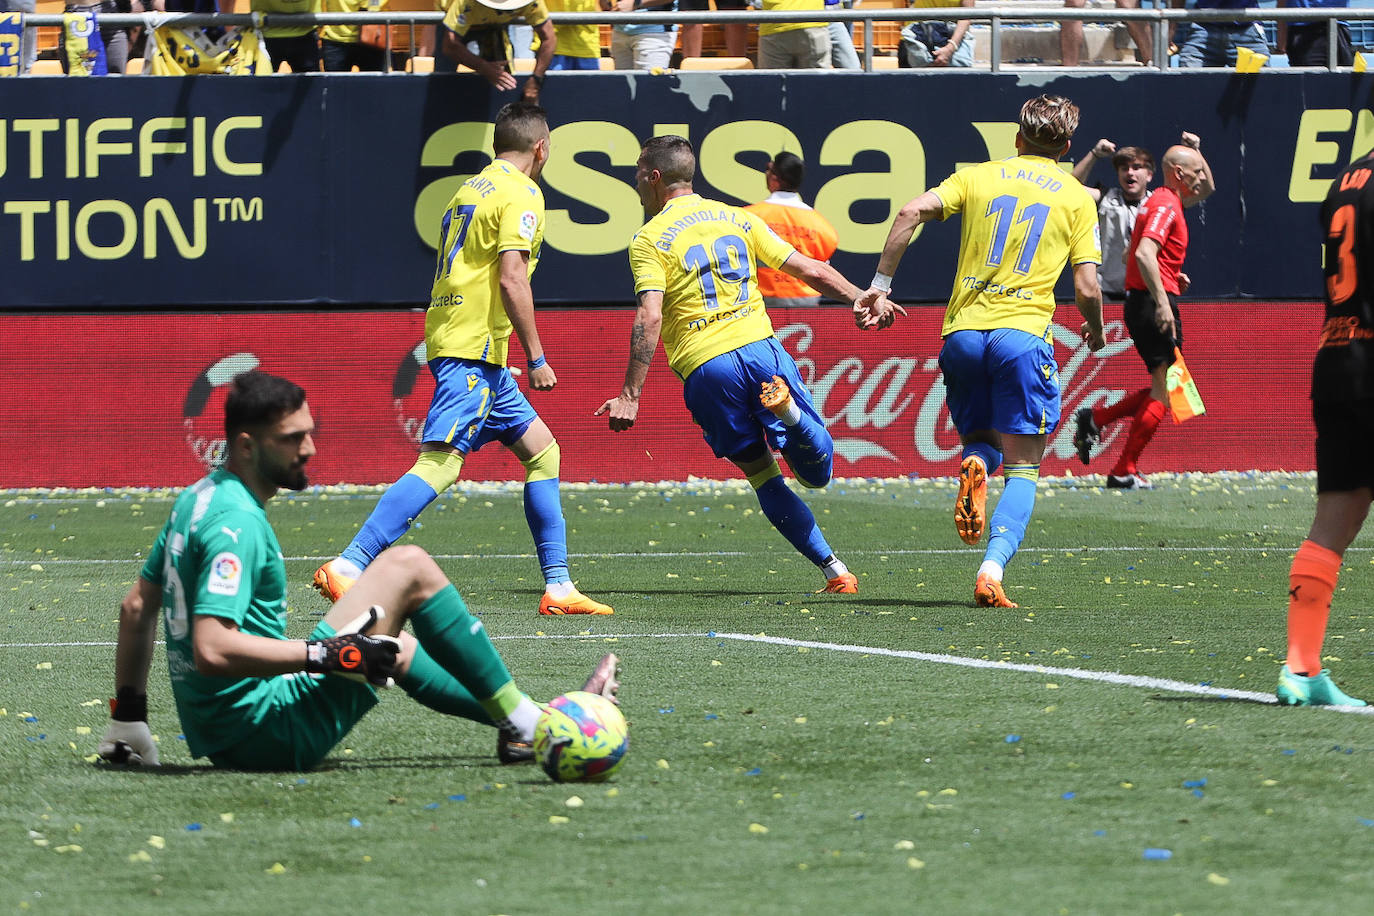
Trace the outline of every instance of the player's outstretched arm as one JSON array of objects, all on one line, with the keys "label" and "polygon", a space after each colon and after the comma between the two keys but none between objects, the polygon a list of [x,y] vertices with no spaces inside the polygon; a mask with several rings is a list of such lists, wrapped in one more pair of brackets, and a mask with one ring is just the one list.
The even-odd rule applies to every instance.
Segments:
[{"label": "player's outstretched arm", "polygon": [[1072,169],[1072,176],[1083,185],[1095,202],[1099,202],[1102,195],[1101,189],[1087,186],[1087,180],[1096,162],[1101,159],[1109,158],[1115,153],[1116,145],[1108,139],[1102,138],[1094,146]]},{"label": "player's outstretched arm", "polygon": [[99,755],[111,763],[159,766],[158,752],[147,723],[147,680],[154,650],[161,599],[161,587],[140,577],[121,603],[115,670],[116,695],[111,704],[111,722],[97,749]]},{"label": "player's outstretched arm", "polygon": [[466,41],[445,27],[442,45],[443,53],[461,65],[466,66],[480,74],[497,90],[513,90],[517,84],[515,79],[503,66],[485,60],[472,52],[467,46]]},{"label": "player's outstretched arm", "polygon": [[546,20],[534,29],[539,38],[540,44],[538,49],[532,74],[523,87],[522,96],[525,101],[538,103],[540,91],[547,71],[556,52],[557,42],[556,33],[551,20]]},{"label": "player's outstretched arm", "polygon": [[1181,143],[1197,151],[1201,161],[1202,173],[1202,178],[1196,191],[1183,198],[1182,202],[1185,208],[1191,207],[1207,199],[1215,190],[1215,181],[1210,165],[1201,153],[1199,135],[1184,131],[1181,136]]},{"label": "player's outstretched arm", "polygon": [[499,286],[504,308],[530,362],[529,378],[531,387],[539,392],[555,388],[557,379],[553,369],[547,362],[537,329],[532,291],[529,281],[529,251],[507,250],[499,254]]},{"label": "player's outstretched arm", "polygon": [[659,342],[661,330],[663,292],[650,289],[640,294],[639,303],[631,333],[630,355],[622,391],[618,396],[607,400],[595,411],[594,416],[608,415],[609,429],[618,432],[630,429],[636,421],[640,395]]},{"label": "player's outstretched arm", "polygon": [[875,275],[868,291],[862,294],[855,303],[856,316],[861,307],[871,309],[884,297],[890,293],[892,277],[917,228],[924,222],[941,217],[943,206],[938,196],[933,191],[927,191],[910,201],[900,209],[894,220],[883,248]]},{"label": "player's outstretched arm", "polygon": [[781,266],[783,272],[808,284],[831,298],[850,303],[854,311],[856,323],[861,329],[884,328],[891,326],[899,313],[905,317],[905,310],[888,300],[885,296],[870,299],[827,262],[811,258],[799,252],[793,252]]},{"label": "player's outstretched arm", "polygon": [[1086,262],[1075,266],[1073,272],[1077,307],[1084,320],[1080,330],[1091,352],[1097,352],[1105,346],[1105,341],[1101,292],[1097,263]]}]

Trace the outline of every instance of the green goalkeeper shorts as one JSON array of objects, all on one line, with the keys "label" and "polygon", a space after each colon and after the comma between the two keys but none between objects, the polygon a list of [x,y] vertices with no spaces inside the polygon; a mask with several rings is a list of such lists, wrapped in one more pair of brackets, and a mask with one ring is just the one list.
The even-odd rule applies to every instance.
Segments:
[{"label": "green goalkeeper shorts", "polygon": [[[352,728],[378,701],[375,691],[370,685],[344,677],[300,673],[272,678],[268,692],[248,717],[260,722],[257,730],[234,746],[212,754],[210,758],[214,766],[244,770],[308,770],[317,765],[349,732]],[[326,639],[336,635],[334,628],[321,621],[312,632],[310,639]]]}]

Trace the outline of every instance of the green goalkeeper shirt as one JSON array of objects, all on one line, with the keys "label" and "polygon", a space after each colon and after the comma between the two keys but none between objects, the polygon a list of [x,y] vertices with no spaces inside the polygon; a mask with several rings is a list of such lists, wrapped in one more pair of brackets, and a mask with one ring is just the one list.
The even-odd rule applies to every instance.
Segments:
[{"label": "green goalkeeper shirt", "polygon": [[183,732],[193,757],[205,757],[243,741],[259,725],[274,678],[205,676],[196,671],[191,637],[199,616],[206,615],[230,620],[244,633],[276,639],[286,639],[286,571],[279,544],[262,505],[235,474],[217,469],[179,495],[140,575],[161,588],[169,674]]}]

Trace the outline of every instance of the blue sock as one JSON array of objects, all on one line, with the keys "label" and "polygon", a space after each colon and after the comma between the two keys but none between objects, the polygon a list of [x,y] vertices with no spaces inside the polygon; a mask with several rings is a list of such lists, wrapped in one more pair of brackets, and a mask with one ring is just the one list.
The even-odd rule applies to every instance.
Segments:
[{"label": "blue sock", "polygon": [[547,584],[570,581],[566,542],[566,525],[561,508],[559,479],[555,477],[525,482],[524,490],[524,508],[527,522],[534,540],[537,556]]},{"label": "blue sock", "polygon": [[418,476],[407,473],[386,490],[376,507],[341,556],[353,562],[361,569],[365,569],[375,557],[406,533],[413,521],[438,495],[430,485]]},{"label": "blue sock", "polygon": [[819,567],[832,555],[832,550],[822,534],[811,511],[801,499],[787,487],[782,477],[776,473],[771,478],[756,486],[756,494],[764,514],[779,532],[804,556]]},{"label": "blue sock", "polygon": [[825,487],[830,481],[833,469],[833,439],[823,424],[803,410],[798,423],[787,427],[786,442],[782,449],[783,454],[796,477],[803,485],[813,488]]},{"label": "blue sock", "polygon": [[1005,486],[989,524],[990,536],[984,560],[994,562],[1004,568],[1017,551],[1024,537],[1035,503],[1039,465],[1008,465],[1005,470]]},{"label": "blue sock", "polygon": [[980,442],[975,442],[964,446],[962,452],[961,461],[971,456],[976,455],[984,462],[988,476],[991,477],[1002,463],[1002,452],[991,444]]}]

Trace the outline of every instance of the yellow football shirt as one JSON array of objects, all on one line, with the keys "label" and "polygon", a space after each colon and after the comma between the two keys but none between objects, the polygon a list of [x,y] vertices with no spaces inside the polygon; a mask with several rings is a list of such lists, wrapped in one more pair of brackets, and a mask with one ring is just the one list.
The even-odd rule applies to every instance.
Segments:
[{"label": "yellow football shirt", "polygon": [[629,249],[636,296],[652,290],[664,292],[662,338],[670,366],[682,379],[711,358],[774,335],[757,285],[758,265],[779,268],[796,250],[773,233],[761,219],[741,209],[692,194],[673,198],[634,235]]},{"label": "yellow football shirt", "polygon": [[442,24],[460,38],[465,38],[472,28],[502,28],[518,19],[523,19],[527,25],[538,26],[549,18],[548,9],[543,0],[533,0],[529,4],[510,10],[495,10],[475,0],[454,0],[448,7]]},{"label": "yellow football shirt", "polygon": [[[764,11],[779,11],[796,12],[816,10],[821,12],[825,7],[824,0],[763,0],[762,7]],[[759,35],[769,35],[794,30],[827,26],[827,22],[787,22],[785,23],[769,23],[759,24]]]},{"label": "yellow football shirt", "polygon": [[[556,53],[563,56],[583,58],[597,58],[601,57],[600,42],[600,27],[596,25],[556,25],[555,30],[557,41]],[[599,0],[547,0],[548,10],[574,13],[593,13],[600,12]]]},{"label": "yellow football shirt", "polygon": [[[387,0],[324,0],[322,9],[324,13],[380,12],[387,6]],[[321,38],[340,43],[359,43],[361,27],[357,25],[334,24],[321,26],[318,32]]]},{"label": "yellow football shirt", "polygon": [[1051,159],[1035,156],[1017,156],[962,168],[933,190],[943,204],[942,220],[963,212],[959,261],[941,336],[960,330],[1019,329],[1045,338],[1055,309],[1054,286],[1066,264],[1101,263],[1096,207],[1086,190]]},{"label": "yellow football shirt", "polygon": [[544,231],[545,207],[541,190],[529,177],[505,160],[497,159],[478,174],[465,181],[451,201],[443,218],[436,271],[425,326],[427,358],[452,357],[472,359],[505,366],[512,327],[499,291],[499,255],[506,251],[528,251],[530,276],[536,267]]}]

